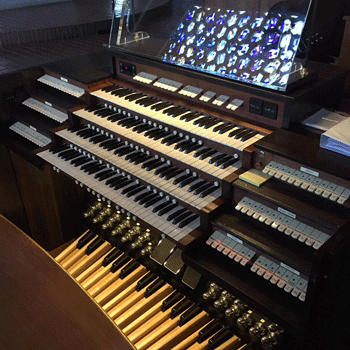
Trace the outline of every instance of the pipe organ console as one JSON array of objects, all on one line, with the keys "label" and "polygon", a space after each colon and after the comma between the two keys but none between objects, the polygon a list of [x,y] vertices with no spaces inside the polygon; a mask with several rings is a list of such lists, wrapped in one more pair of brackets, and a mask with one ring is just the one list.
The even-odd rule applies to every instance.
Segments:
[{"label": "pipe organ console", "polygon": [[[295,128],[293,132],[286,129],[318,108],[314,102],[332,89],[339,74],[331,72],[327,79],[299,71],[302,80],[290,87],[284,74],[288,69],[301,67],[287,47],[297,45],[301,17],[293,12],[290,18],[273,17],[275,9],[258,17],[241,12],[214,10],[198,6],[188,11],[167,42],[126,35],[124,47],[110,48],[114,77],[90,84],[75,86],[76,81],[59,79],[60,73],[47,70],[39,81],[79,98],[81,103],[68,110],[68,119],[51,131],[52,144],[35,151],[38,157],[85,189],[94,203],[85,212],[85,229],[55,257],[55,261],[72,277],[116,328],[116,342],[122,350],[273,350],[305,350],[348,349],[347,325],[349,257],[350,181],[347,157],[319,149],[319,135]],[[249,45],[262,39],[266,40],[265,57],[251,66],[249,62],[258,51],[250,51]],[[221,67],[194,64],[191,58],[194,52]],[[240,32],[235,46],[228,43],[236,34],[222,25],[227,19],[229,28],[237,22]],[[44,107],[29,98],[24,104],[36,110]],[[215,33],[215,40],[207,43],[203,53],[199,47]],[[218,45],[218,58],[211,50],[216,39]],[[266,73],[254,78],[250,74],[261,69]],[[239,56],[234,60],[225,56],[233,51]],[[266,34],[255,30],[263,23]],[[280,4],[287,13],[287,5]],[[46,108],[44,114],[53,112]]]}]

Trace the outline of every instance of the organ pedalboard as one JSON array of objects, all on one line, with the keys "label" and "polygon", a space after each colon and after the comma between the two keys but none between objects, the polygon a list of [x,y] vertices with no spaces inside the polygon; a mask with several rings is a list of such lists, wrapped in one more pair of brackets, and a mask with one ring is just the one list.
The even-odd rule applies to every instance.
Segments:
[{"label": "organ pedalboard", "polygon": [[[345,158],[320,149],[317,136],[304,136],[280,129],[272,132],[275,127],[285,125],[283,103],[277,100],[276,119],[259,117],[250,112],[253,103],[247,94],[233,89],[224,91],[220,84],[204,80],[202,88],[188,84],[187,76],[176,73],[173,80],[160,67],[150,69],[140,64],[141,74],[123,74],[123,64],[114,57],[117,80],[108,80],[86,90],[87,104],[69,110],[69,126],[61,126],[53,130],[53,146],[39,152],[38,156],[53,166],[54,170],[66,174],[99,201],[84,214],[89,218],[88,230],[57,257],[56,261],[90,294],[115,324],[134,349],[203,349],[218,350],[271,349],[296,350],[342,348],[341,343],[347,326],[336,323],[340,313],[345,317],[343,305],[348,289],[346,278],[349,268],[344,263],[348,257],[349,195],[349,176],[344,166]],[[266,99],[266,106],[275,101]]]},{"label": "organ pedalboard", "polygon": [[218,285],[205,279],[198,273],[184,263],[181,257],[182,250],[172,242],[112,208],[99,200],[85,212],[89,229],[62,252],[55,259],[100,306],[133,345],[137,349],[177,350],[184,349],[238,349],[242,350],[255,349],[271,349],[283,341],[284,331],[280,326],[253,309],[242,299],[236,297]]}]

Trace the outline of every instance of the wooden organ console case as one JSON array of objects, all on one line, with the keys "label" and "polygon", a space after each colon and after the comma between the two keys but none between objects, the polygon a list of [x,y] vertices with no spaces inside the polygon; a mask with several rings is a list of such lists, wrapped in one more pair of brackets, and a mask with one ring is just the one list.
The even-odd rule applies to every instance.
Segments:
[{"label": "wooden organ console case", "polygon": [[[2,249],[0,265],[10,286],[19,282],[7,272],[19,269],[22,251],[40,272],[49,274],[48,284],[38,281],[43,304],[38,306],[45,319],[56,317],[69,319],[67,325],[57,325],[57,334],[50,326],[47,335],[67,334],[76,348],[100,348],[128,350],[309,350],[348,349],[349,270],[350,184],[348,158],[319,149],[319,135],[305,129],[296,133],[286,129],[316,110],[342,88],[346,74],[342,69],[314,64],[317,76],[312,72],[284,91],[268,88],[269,83],[249,85],[247,72],[242,72],[241,79],[227,80],[222,69],[215,77],[208,70],[192,69],[167,56],[175,47],[178,54],[191,56],[193,50],[178,45],[184,40],[188,46],[196,40],[197,50],[202,39],[178,32],[187,24],[187,32],[204,30],[198,22],[206,18],[206,37],[230,35],[222,26],[226,20],[233,25],[237,22],[242,31],[239,41],[244,40],[244,25],[254,29],[264,21],[266,30],[273,29],[278,18],[249,17],[245,12],[213,12],[208,8],[197,7],[186,11],[182,24],[176,22],[175,41],[168,46],[158,38],[137,41],[147,31],[121,33],[126,42],[118,48],[109,45],[113,66],[113,77],[82,86],[79,79],[62,80],[62,64],[45,70],[41,81],[62,91],[81,94],[79,103],[68,111],[68,122],[50,130],[51,145],[35,150],[36,156],[61,176],[67,175],[92,201],[84,210],[84,226],[74,239],[52,252],[55,261],[6,221],[0,223],[5,231],[3,245],[18,246],[18,255]],[[23,279],[38,278],[32,270],[24,269]],[[43,348],[51,344],[48,336],[38,335]],[[51,293],[54,310],[49,313],[45,308]],[[230,52],[236,50],[243,56],[244,47],[230,46]],[[17,341],[32,341],[25,331]],[[14,330],[8,325],[2,329],[11,336]],[[163,59],[151,53],[162,49]],[[212,62],[216,56],[208,50],[207,57]],[[278,36],[291,28],[283,21],[284,28]],[[10,258],[16,261],[13,268],[8,267]],[[271,71],[265,81],[274,82]],[[58,288],[55,292],[53,277],[57,278]],[[30,300],[35,300],[33,290],[29,290]],[[270,46],[275,37],[266,36]],[[219,52],[226,45],[221,39]],[[71,329],[80,329],[75,336]],[[210,25],[214,20],[219,29]]]}]

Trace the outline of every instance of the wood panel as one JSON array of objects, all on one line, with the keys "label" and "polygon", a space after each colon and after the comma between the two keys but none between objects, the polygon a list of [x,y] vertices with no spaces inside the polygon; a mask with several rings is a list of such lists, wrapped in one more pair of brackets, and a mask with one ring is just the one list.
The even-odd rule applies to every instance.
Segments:
[{"label": "wood panel", "polygon": [[27,349],[48,350],[75,349],[94,350],[98,349],[121,350],[130,350],[134,349],[124,336],[117,330],[113,323],[98,306],[53,259],[32,240],[16,227],[4,218],[0,216],[0,327],[0,349]]},{"label": "wood panel", "polygon": [[0,145],[0,214],[6,217],[13,222],[22,229],[29,232],[29,224],[26,215],[24,206],[22,201],[20,192],[17,183],[15,173],[13,168],[9,151],[4,147]]},{"label": "wood panel", "polygon": [[46,250],[51,250],[62,244],[76,235],[82,225],[82,214],[86,204],[84,193],[75,183],[63,175],[55,172],[49,166],[45,166],[43,171],[39,169],[15,153],[11,152],[11,155],[19,186],[24,206],[27,214],[32,238]]}]

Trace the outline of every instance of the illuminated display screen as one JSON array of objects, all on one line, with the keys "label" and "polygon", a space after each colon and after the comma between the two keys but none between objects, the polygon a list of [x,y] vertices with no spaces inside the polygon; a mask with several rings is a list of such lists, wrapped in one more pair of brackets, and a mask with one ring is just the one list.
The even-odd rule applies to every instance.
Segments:
[{"label": "illuminated display screen", "polygon": [[206,8],[197,6],[188,10],[172,36],[162,55],[162,60],[168,63],[178,65],[235,80],[272,89],[285,91],[304,27],[306,15],[289,11],[288,7],[274,7],[268,12],[263,13]]}]

